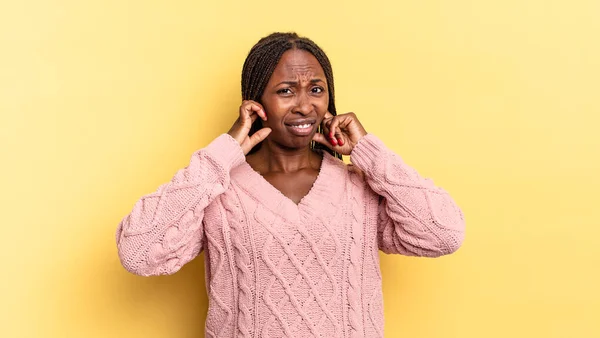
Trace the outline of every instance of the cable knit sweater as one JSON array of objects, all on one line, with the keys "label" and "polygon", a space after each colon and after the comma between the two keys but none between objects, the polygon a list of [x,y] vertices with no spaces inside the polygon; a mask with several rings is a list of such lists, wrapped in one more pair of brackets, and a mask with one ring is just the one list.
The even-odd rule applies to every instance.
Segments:
[{"label": "cable knit sweater", "polygon": [[408,255],[435,257],[453,252],[461,245],[464,234],[463,214],[447,193],[419,175],[371,133],[363,137],[350,154],[351,166],[325,153],[319,174],[310,192],[296,205],[249,166],[238,143],[227,134],[223,134],[206,147],[194,153],[188,166],[178,171],[170,183],[164,184],[155,192],[142,197],[119,225],[116,236],[120,260],[128,271],[143,276],[173,274],[204,250],[207,290],[209,306],[205,327],[206,337],[383,337],[383,306],[378,251]]}]

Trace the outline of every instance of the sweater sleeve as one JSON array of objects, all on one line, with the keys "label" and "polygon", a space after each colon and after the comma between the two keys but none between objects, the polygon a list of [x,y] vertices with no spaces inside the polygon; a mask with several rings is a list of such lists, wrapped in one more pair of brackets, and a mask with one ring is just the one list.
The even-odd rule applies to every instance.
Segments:
[{"label": "sweater sleeve", "polygon": [[457,250],[463,242],[465,225],[463,214],[448,193],[442,189],[435,186],[431,180],[422,177],[413,169],[404,163],[400,157],[384,145],[382,141],[372,134],[368,134],[362,138],[354,148],[350,156],[351,162],[364,172],[366,181],[370,188],[379,195],[378,243],[380,250],[386,253],[394,253],[412,256],[420,256],[435,257],[451,253]]},{"label": "sweater sleeve", "polygon": [[197,256],[202,251],[204,209],[219,195],[228,189],[230,182],[230,170],[242,163],[246,159],[237,141],[227,134],[222,134],[206,147],[197,151],[192,155],[189,165],[176,173],[170,182],[160,186],[156,192],[141,197],[135,204],[132,211],[120,221],[116,234],[118,253],[121,263],[129,272],[143,276],[174,274],[185,264]]}]

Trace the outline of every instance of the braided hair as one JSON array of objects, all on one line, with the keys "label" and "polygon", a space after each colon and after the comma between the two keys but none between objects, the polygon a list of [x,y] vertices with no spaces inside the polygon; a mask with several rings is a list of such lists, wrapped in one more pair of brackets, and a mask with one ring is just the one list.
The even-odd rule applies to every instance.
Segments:
[{"label": "braided hair", "polygon": [[[334,86],[332,66],[328,58],[322,49],[311,40],[305,37],[300,37],[295,32],[285,33],[275,32],[259,40],[251,49],[245,61],[243,66],[241,83],[243,100],[253,100],[262,104],[261,99],[267,84],[277,65],[280,59],[285,52],[292,49],[298,49],[307,51],[315,57],[323,69],[327,81],[329,98],[328,111],[335,116],[336,112],[334,97]],[[311,143],[311,149],[320,149],[328,152],[336,157],[341,158],[341,156],[328,148],[313,141]],[[262,128],[262,121],[258,118],[253,124],[249,133],[250,136]],[[254,147],[249,153],[250,155],[260,149],[262,142]],[[317,132],[324,133],[320,125]]]}]

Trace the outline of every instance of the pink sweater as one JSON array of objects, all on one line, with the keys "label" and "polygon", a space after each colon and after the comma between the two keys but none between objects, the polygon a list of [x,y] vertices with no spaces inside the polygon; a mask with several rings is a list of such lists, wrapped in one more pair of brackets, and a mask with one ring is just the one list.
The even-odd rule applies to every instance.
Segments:
[{"label": "pink sweater", "polygon": [[447,193],[419,175],[371,133],[363,137],[351,153],[349,166],[325,152],[320,172],[311,190],[297,205],[277,190],[249,166],[238,143],[227,134],[223,134],[206,147],[194,153],[188,166],[178,171],[170,183],[164,184],[154,193],[142,197],[119,225],[116,236],[121,262],[128,271],[143,276],[173,274],[204,250],[209,307],[205,327],[206,337],[383,337],[383,306],[378,251],[415,256],[435,257],[454,252],[463,243],[464,221],[462,213]]}]

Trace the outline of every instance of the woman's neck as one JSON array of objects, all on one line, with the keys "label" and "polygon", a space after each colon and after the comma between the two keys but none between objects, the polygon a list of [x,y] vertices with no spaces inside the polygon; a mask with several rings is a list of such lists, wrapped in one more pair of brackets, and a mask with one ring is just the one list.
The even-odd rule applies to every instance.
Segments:
[{"label": "woman's neck", "polygon": [[248,159],[249,164],[256,170],[262,173],[270,173],[274,172],[285,173],[295,172],[299,170],[310,168],[319,169],[321,164],[322,156],[312,150],[309,146],[299,149],[286,149],[265,140],[259,150]]}]

